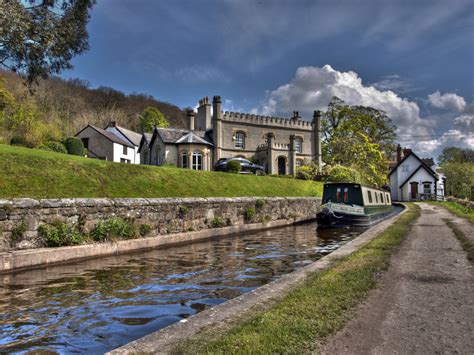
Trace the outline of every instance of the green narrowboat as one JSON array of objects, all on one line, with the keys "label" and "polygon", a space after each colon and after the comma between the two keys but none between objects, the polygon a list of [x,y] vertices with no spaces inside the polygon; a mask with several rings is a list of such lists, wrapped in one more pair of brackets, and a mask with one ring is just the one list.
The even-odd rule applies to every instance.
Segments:
[{"label": "green narrowboat", "polygon": [[393,213],[394,209],[391,202],[390,193],[386,190],[370,187],[355,183],[326,183],[324,187],[321,210],[317,217],[319,224],[333,226],[369,226],[387,217]]}]

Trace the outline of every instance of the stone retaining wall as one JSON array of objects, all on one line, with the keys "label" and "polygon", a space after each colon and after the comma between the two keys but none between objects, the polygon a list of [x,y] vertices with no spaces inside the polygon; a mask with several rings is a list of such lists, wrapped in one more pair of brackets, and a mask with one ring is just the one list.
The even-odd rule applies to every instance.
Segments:
[{"label": "stone retaining wall", "polygon": [[461,199],[453,197],[446,197],[447,202],[448,201],[455,202],[463,206],[471,208],[474,208],[474,201],[470,201],[466,199]]},{"label": "stone retaining wall", "polygon": [[[247,197],[243,198],[191,198],[177,199],[171,198],[149,199],[136,198],[130,199],[45,199],[41,200],[27,199],[0,200],[0,252],[15,250],[40,248],[45,245],[38,233],[38,228],[40,224],[58,221],[72,224],[81,222],[85,231],[90,231],[99,221],[114,217],[121,217],[131,219],[135,225],[147,224],[151,226],[150,236],[170,235],[168,234],[196,231],[218,227],[238,226],[250,223],[266,223],[272,221],[288,219],[307,219],[314,218],[319,208],[321,200],[317,198],[258,198]],[[250,209],[256,213],[249,219],[244,216]]]}]

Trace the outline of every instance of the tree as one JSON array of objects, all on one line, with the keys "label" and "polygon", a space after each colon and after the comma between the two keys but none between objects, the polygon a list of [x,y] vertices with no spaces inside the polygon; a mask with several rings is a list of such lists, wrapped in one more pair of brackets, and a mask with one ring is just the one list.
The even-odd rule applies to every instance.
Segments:
[{"label": "tree", "polygon": [[0,0],[0,65],[25,76],[30,85],[39,78],[45,78],[53,74],[57,74],[66,69],[72,68],[71,60],[75,56],[82,53],[88,49],[88,35],[86,26],[90,17],[89,12],[96,0]]},{"label": "tree", "polygon": [[467,148],[464,149],[456,147],[448,147],[444,148],[441,154],[438,158],[439,165],[442,165],[449,162],[453,162],[462,163],[467,162],[474,163],[474,150]]},{"label": "tree", "polygon": [[323,138],[323,160],[330,165],[340,165],[353,168],[360,172],[365,182],[370,184],[385,185],[388,171],[388,160],[395,149],[395,127],[387,115],[383,112],[370,107],[346,105],[340,98],[334,97],[323,116],[322,124]]},{"label": "tree", "polygon": [[142,132],[152,132],[155,127],[168,127],[169,124],[162,113],[155,107],[147,107],[140,116],[140,123]]}]

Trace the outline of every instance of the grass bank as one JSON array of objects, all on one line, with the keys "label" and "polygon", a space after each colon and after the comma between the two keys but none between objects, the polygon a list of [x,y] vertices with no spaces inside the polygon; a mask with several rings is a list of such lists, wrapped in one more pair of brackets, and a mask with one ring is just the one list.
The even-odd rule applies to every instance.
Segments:
[{"label": "grass bank", "polygon": [[474,223],[474,209],[469,207],[464,206],[455,202],[449,201],[428,201],[428,203],[444,207],[457,216],[468,220],[472,223]]},{"label": "grass bank", "polygon": [[317,342],[341,329],[349,317],[347,311],[365,299],[369,291],[375,287],[378,272],[388,267],[390,258],[408,234],[412,224],[420,216],[420,207],[410,204],[409,210],[392,226],[360,250],[338,261],[329,269],[311,277],[302,285],[289,294],[268,311],[263,312],[222,334],[216,335],[211,331],[202,333],[178,346],[175,350],[176,353],[299,353],[317,351]]},{"label": "grass bank", "polygon": [[322,183],[318,182],[269,177],[189,170],[170,167],[160,167],[114,163],[57,153],[11,146],[0,144],[0,198],[15,198],[19,197],[40,198],[89,197],[224,197],[251,196],[279,196],[294,197],[322,195]]},{"label": "grass bank", "polygon": [[466,252],[468,260],[473,263],[474,263],[474,246],[464,233],[449,219],[445,219],[446,224],[450,227],[453,232],[460,243],[464,251]]}]

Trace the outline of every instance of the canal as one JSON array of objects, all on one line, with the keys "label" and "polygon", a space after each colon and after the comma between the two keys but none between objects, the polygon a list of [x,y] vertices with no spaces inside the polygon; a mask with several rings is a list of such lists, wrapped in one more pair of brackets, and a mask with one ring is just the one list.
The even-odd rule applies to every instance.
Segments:
[{"label": "canal", "polygon": [[0,352],[23,352],[38,350],[61,353],[103,353],[186,318],[196,313],[252,290],[314,261],[336,249],[361,233],[363,229],[345,228],[317,230],[316,222],[223,238],[130,254],[83,261],[13,274],[0,275]]}]

